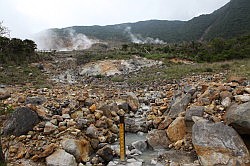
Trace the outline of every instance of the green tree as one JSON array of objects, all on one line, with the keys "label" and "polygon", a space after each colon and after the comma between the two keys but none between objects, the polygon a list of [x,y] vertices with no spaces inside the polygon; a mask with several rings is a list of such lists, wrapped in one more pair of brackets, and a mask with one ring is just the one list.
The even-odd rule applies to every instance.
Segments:
[{"label": "green tree", "polygon": [[0,37],[7,36],[9,36],[9,31],[7,27],[3,26],[3,22],[1,20],[0,25]]}]

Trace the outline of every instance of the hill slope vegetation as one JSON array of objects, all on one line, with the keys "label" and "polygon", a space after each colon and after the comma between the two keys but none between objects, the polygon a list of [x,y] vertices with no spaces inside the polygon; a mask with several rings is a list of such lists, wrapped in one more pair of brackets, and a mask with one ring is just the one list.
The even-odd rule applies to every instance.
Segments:
[{"label": "hill slope vegetation", "polygon": [[46,31],[53,32],[53,35],[60,39],[64,42],[69,38],[72,33],[77,34],[81,33],[91,38],[98,39],[104,41],[126,42],[145,43],[158,43],[162,41],[171,43],[171,42],[194,41],[209,40],[215,38],[215,37],[230,38],[238,36],[249,33],[250,29],[250,0],[231,0],[228,4],[210,14],[198,16],[188,21],[178,21],[156,20],[142,21],[134,23],[127,23],[114,25],[100,26],[76,26],[59,29],[50,29]]}]

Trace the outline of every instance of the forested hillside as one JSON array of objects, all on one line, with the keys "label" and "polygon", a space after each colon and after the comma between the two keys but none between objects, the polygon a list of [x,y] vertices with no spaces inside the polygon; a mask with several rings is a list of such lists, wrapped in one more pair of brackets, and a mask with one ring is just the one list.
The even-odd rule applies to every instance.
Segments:
[{"label": "forested hillside", "polygon": [[178,21],[156,20],[142,21],[135,23],[127,23],[114,25],[100,26],[76,26],[60,29],[51,29],[46,31],[53,32],[54,36],[55,36],[63,41],[67,40],[69,36],[69,31],[77,34],[81,33],[84,34],[90,38],[98,39],[104,41],[109,41],[146,43],[154,40],[147,40],[150,39],[158,39],[165,42],[176,42],[189,41],[208,40],[212,39],[216,37],[229,38],[239,36],[243,34],[249,33],[250,29],[250,0],[231,0],[228,4],[210,14],[198,16],[188,21]]}]

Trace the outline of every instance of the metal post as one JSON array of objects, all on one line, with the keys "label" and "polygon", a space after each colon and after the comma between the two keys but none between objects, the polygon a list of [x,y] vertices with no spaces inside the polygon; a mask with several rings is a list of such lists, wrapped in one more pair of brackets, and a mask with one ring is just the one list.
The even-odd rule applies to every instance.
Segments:
[{"label": "metal post", "polygon": [[0,165],[5,165],[5,158],[3,153],[2,150],[1,137],[0,138]]},{"label": "metal post", "polygon": [[120,116],[119,130],[121,131],[119,132],[120,138],[120,159],[121,161],[125,161],[126,152],[125,141],[125,129],[124,116]]}]

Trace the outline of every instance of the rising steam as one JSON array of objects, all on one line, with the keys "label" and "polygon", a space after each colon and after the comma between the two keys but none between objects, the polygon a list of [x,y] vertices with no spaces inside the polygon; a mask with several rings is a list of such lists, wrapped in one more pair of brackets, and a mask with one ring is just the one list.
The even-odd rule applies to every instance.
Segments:
[{"label": "rising steam", "polygon": [[125,33],[128,34],[131,40],[131,42],[141,44],[164,44],[165,42],[159,39],[158,38],[154,39],[150,37],[146,37],[146,38],[141,36],[140,34],[133,34],[131,31],[131,27],[126,27],[125,29]]},{"label": "rising steam", "polygon": [[59,34],[53,30],[48,30],[41,32],[34,37],[35,42],[37,43],[38,49],[43,50],[56,50],[61,51],[80,50],[89,49],[94,44],[99,43],[99,40],[91,39],[86,36],[86,35],[79,33],[75,33],[75,31],[71,28],[66,28],[68,29],[64,30],[63,34]]}]

